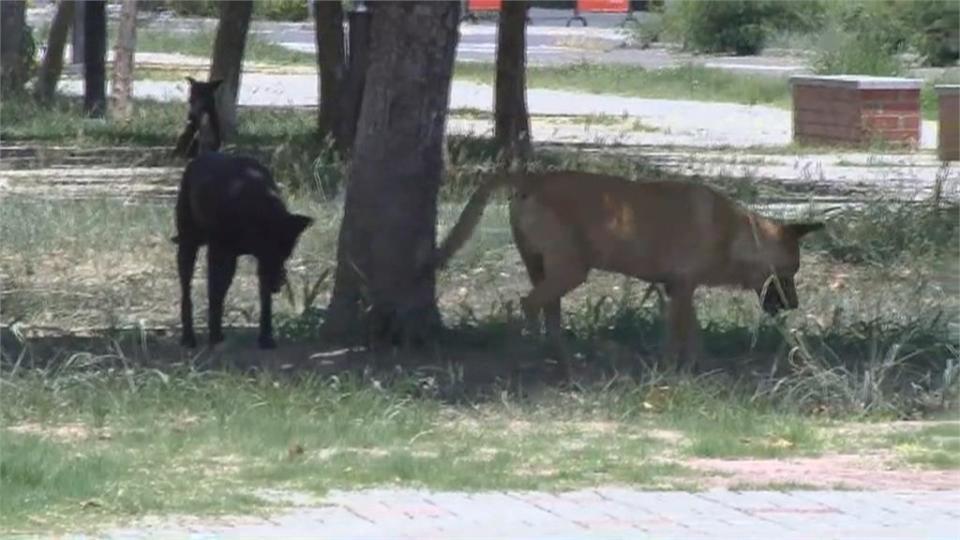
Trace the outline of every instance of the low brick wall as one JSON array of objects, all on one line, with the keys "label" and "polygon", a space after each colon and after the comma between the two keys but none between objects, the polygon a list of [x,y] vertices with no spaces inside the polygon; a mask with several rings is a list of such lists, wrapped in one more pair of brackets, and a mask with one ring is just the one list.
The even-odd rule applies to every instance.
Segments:
[{"label": "low brick wall", "polygon": [[938,158],[944,161],[960,161],[960,85],[943,85],[936,87],[939,104],[938,149]]},{"label": "low brick wall", "polygon": [[860,76],[795,76],[790,78],[793,101],[793,133],[795,141],[803,143],[858,145],[865,145],[877,140],[912,146],[919,145],[921,120],[919,99],[922,80],[912,79]]}]

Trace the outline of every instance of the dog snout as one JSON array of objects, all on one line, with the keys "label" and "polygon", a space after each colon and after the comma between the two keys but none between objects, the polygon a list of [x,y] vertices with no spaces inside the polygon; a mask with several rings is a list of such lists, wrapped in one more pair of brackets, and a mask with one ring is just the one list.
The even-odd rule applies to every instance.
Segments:
[{"label": "dog snout", "polygon": [[798,308],[799,304],[795,286],[791,278],[781,278],[772,279],[768,286],[757,291],[760,298],[762,308],[767,314],[774,315],[785,309],[794,309]]}]

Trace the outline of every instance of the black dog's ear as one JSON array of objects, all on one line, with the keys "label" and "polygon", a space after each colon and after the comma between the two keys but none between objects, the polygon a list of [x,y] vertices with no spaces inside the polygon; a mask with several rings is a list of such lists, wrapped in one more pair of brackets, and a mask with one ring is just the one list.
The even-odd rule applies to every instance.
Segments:
[{"label": "black dog's ear", "polygon": [[798,239],[810,233],[824,228],[825,224],[822,222],[806,222],[804,223],[794,223],[785,225],[786,228]]},{"label": "black dog's ear", "polygon": [[223,79],[217,79],[209,82],[210,88],[211,90],[215,90],[223,83]]},{"label": "black dog's ear", "polygon": [[197,81],[193,78],[189,76],[185,77],[185,79],[186,80],[187,80],[191,86],[196,85],[197,83]]},{"label": "black dog's ear", "polygon": [[291,214],[288,219],[288,230],[292,237],[296,238],[308,227],[314,222],[313,218],[307,216],[296,214]]}]

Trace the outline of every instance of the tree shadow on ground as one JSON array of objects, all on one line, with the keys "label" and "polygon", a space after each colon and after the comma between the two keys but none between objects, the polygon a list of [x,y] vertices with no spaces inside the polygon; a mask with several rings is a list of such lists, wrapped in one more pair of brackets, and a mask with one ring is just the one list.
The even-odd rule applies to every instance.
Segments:
[{"label": "tree shadow on ground", "polygon": [[[520,334],[517,321],[462,324],[442,331],[434,342],[413,349],[349,347],[315,338],[279,340],[276,350],[257,349],[255,327],[227,328],[227,341],[214,348],[182,349],[175,330],[113,331],[82,335],[68,333],[20,339],[5,327],[0,333],[0,369],[7,374],[19,369],[40,369],[52,373],[66,368],[91,370],[141,368],[172,372],[183,369],[268,373],[276,376],[357,377],[384,385],[396,384],[415,385],[414,393],[447,401],[471,401],[494,397],[498,389],[510,389],[520,395],[537,388],[570,386],[560,363],[551,359],[543,342]],[[785,336],[784,329],[773,322],[751,329],[736,324],[708,324],[702,329],[705,357],[691,375],[722,372],[734,380],[776,380],[816,365],[820,373],[864,374],[879,366],[896,369],[896,384],[923,383],[929,376],[943,371],[951,353],[943,347],[941,322],[934,320],[924,328],[894,329],[864,328],[858,333],[832,333]],[[662,320],[644,310],[627,310],[603,324],[567,331],[567,342],[575,353],[574,382],[585,387],[615,380],[653,381],[665,373],[659,363],[659,345],[662,339]],[[865,339],[863,334],[873,332],[873,339]]]}]

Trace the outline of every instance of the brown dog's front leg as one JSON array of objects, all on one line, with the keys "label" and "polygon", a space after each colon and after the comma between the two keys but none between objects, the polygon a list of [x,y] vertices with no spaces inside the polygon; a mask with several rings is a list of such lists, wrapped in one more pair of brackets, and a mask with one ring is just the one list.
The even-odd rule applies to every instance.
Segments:
[{"label": "brown dog's front leg", "polygon": [[667,339],[664,354],[665,367],[669,370],[682,369],[686,370],[692,368],[698,354],[699,344],[697,322],[693,300],[695,286],[687,284],[670,284],[668,288]]}]

